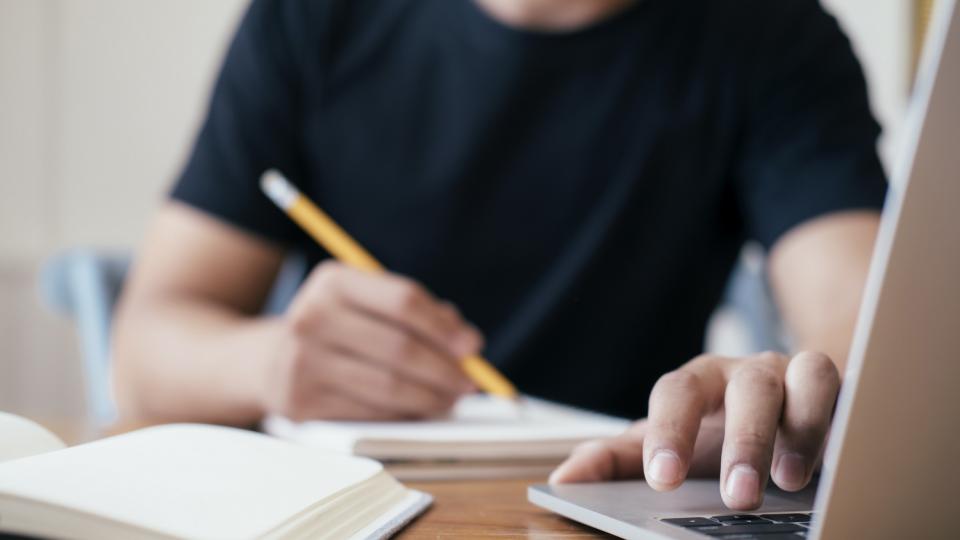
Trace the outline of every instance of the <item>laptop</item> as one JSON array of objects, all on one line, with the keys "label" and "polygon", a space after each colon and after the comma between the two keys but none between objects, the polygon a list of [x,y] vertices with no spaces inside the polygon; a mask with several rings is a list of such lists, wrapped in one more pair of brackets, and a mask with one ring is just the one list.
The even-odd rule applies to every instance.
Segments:
[{"label": "laptop", "polygon": [[960,11],[955,0],[938,1],[898,163],[892,178],[843,385],[840,394],[818,484],[798,494],[768,489],[763,506],[753,513],[732,512],[722,504],[718,480],[691,480],[672,493],[656,493],[642,481],[530,486],[527,495],[532,503],[592,527],[625,538],[688,539],[706,538],[755,539],[960,538]]}]

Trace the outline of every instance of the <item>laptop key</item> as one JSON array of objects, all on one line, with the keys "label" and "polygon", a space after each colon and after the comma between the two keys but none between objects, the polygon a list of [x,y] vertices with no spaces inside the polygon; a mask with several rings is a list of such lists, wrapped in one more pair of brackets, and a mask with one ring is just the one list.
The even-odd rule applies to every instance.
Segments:
[{"label": "laptop key", "polygon": [[[714,538],[719,538],[722,540],[801,540],[807,536],[801,533],[774,533],[772,534],[735,534],[727,536],[713,537]],[[690,529],[695,532],[699,532],[699,529]]]},{"label": "laptop key", "polygon": [[786,514],[763,514],[758,516],[772,521],[783,523],[809,523],[813,517],[809,514],[803,513],[788,513]]},{"label": "laptop key", "polygon": [[661,521],[669,524],[687,528],[693,528],[709,526],[718,526],[717,522],[707,518],[701,517],[690,517],[686,518],[674,518],[662,519]]},{"label": "laptop key", "polygon": [[725,524],[741,524],[764,523],[771,523],[771,521],[762,517],[757,515],[741,514],[735,515],[727,515],[713,516],[711,519],[718,521]]},{"label": "laptop key", "polygon": [[804,532],[807,530],[795,524],[787,523],[760,523],[754,524],[739,525],[741,524],[713,527],[705,526],[697,528],[696,532],[710,536],[717,537],[731,537],[737,535],[764,535],[778,533],[789,533]]},{"label": "laptop key", "polygon": [[752,514],[734,514],[727,516],[714,516],[709,519],[714,519],[722,523],[742,523],[746,522],[750,523],[755,522],[768,522],[767,520],[759,516]]}]

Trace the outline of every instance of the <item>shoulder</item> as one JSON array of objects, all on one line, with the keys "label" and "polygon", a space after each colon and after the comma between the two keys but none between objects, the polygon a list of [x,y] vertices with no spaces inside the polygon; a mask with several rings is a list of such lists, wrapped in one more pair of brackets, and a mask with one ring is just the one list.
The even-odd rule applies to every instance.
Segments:
[{"label": "shoulder", "polygon": [[823,6],[819,0],[692,0],[705,15],[708,20],[715,21],[730,29],[744,31],[756,36],[773,35],[789,29],[806,30],[835,25],[835,21]]},{"label": "shoulder", "polygon": [[818,42],[833,41],[844,36],[838,22],[822,5],[819,0],[700,0],[707,13],[707,20],[716,21],[715,28],[729,40],[759,55],[772,54]]},{"label": "shoulder", "polygon": [[835,17],[825,9],[819,0],[688,0],[698,5],[701,10],[704,31],[703,46],[720,55],[722,63],[751,84],[778,80],[785,76],[802,72],[816,76],[830,74],[858,75],[860,70],[849,40]]}]

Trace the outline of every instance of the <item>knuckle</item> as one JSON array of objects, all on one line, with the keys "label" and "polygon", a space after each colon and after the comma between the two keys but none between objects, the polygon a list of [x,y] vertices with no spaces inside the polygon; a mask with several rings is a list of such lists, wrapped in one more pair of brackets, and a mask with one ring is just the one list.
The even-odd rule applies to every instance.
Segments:
[{"label": "knuckle", "polygon": [[571,453],[576,454],[585,454],[603,450],[609,445],[606,439],[593,439],[577,444]]},{"label": "knuckle", "polygon": [[458,400],[458,397],[454,395],[447,395],[439,397],[440,401],[441,409],[445,411],[451,409],[455,405]]},{"label": "knuckle", "polygon": [[716,361],[718,358],[717,356],[709,353],[705,353],[697,356],[690,360],[687,364],[688,365],[694,366],[707,364],[708,365]]},{"label": "knuckle", "polygon": [[422,287],[418,284],[410,280],[402,279],[396,293],[395,306],[397,312],[401,314],[408,314],[414,311],[420,304],[425,295]]},{"label": "knuckle", "polygon": [[716,356],[709,353],[703,353],[694,357],[690,362],[693,363],[700,363],[712,360]]},{"label": "knuckle", "polygon": [[389,357],[384,360],[405,360],[415,356],[416,344],[414,338],[408,334],[401,333],[389,339],[386,345],[386,352]]},{"label": "knuckle", "polygon": [[301,388],[293,387],[287,395],[283,403],[281,413],[295,421],[307,420],[310,402],[310,395]]},{"label": "knuckle", "polygon": [[343,268],[341,264],[330,259],[320,262],[314,269],[311,276],[311,281],[319,288],[327,288],[332,286],[337,280]]},{"label": "knuckle", "polygon": [[686,445],[692,443],[688,428],[683,422],[676,419],[657,419],[650,422],[648,433],[658,439],[665,439],[675,444]]},{"label": "knuckle", "polygon": [[809,412],[801,412],[793,414],[789,421],[789,425],[784,426],[785,432],[793,438],[800,438],[808,440],[813,439],[820,439],[826,432],[829,422],[829,417],[823,418],[817,416]]},{"label": "knuckle", "polygon": [[678,390],[691,393],[696,393],[700,391],[701,387],[701,382],[699,376],[692,372],[684,370],[674,370],[663,375],[657,380],[656,387],[667,388],[674,390]]},{"label": "knuckle", "polygon": [[449,397],[442,396],[432,392],[424,392],[428,395],[424,395],[425,408],[431,412],[437,413],[445,411],[451,406],[453,405],[454,399]]},{"label": "knuckle", "polygon": [[310,354],[309,349],[304,341],[299,339],[295,339],[288,345],[287,360],[287,369],[289,378],[293,378],[304,370],[310,361]]},{"label": "knuckle", "polygon": [[757,363],[767,365],[773,367],[778,367],[786,364],[789,360],[784,354],[774,351],[767,350],[757,354],[755,358]]},{"label": "knuckle", "polygon": [[306,337],[315,335],[319,329],[323,328],[327,320],[327,310],[318,305],[307,305],[300,304],[291,308],[286,317],[286,324],[289,335],[299,341]]},{"label": "knuckle", "polygon": [[764,393],[782,393],[783,389],[783,380],[779,373],[767,366],[756,364],[749,364],[738,369],[733,378],[732,385],[744,385],[751,390],[760,391]]},{"label": "knuckle", "polygon": [[440,303],[438,308],[443,316],[448,319],[458,321],[461,319],[461,315],[458,309],[450,302],[445,301]]},{"label": "knuckle", "polygon": [[405,384],[401,376],[396,372],[392,370],[389,370],[384,372],[382,379],[382,384],[383,390],[387,395],[396,397],[400,395],[405,388]]},{"label": "knuckle", "polygon": [[307,311],[301,307],[296,306],[287,313],[286,324],[287,330],[290,336],[294,338],[294,341],[299,341],[300,338],[308,334],[313,324],[312,320]]},{"label": "knuckle", "polygon": [[760,430],[748,428],[740,428],[733,434],[732,441],[737,448],[753,451],[761,450],[771,446],[773,442],[771,435]]},{"label": "knuckle", "polygon": [[830,382],[839,382],[839,373],[835,364],[829,357],[823,354],[814,352],[802,352],[795,357],[792,362],[804,375],[811,378],[815,381]]}]

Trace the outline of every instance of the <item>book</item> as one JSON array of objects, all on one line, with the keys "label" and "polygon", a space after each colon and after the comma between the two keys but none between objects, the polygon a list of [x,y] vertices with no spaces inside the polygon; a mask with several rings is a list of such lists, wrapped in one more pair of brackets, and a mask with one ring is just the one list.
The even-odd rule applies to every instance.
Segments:
[{"label": "book", "polygon": [[565,459],[576,445],[589,439],[617,436],[629,426],[629,421],[529,397],[522,398],[518,405],[498,398],[478,394],[462,398],[448,416],[431,420],[402,422],[349,422],[309,421],[297,423],[279,416],[267,417],[263,426],[267,433],[311,447],[376,459],[384,463],[387,469],[399,479],[410,480],[523,477],[544,476]]},{"label": "book", "polygon": [[382,538],[391,535],[428,507],[432,497],[402,485],[376,461],[311,449],[254,432],[225,427],[194,424],[174,424],[152,427],[68,448],[37,426],[0,414],[0,441],[28,441],[35,454],[16,455],[0,464],[0,533],[68,539],[199,539]]}]

